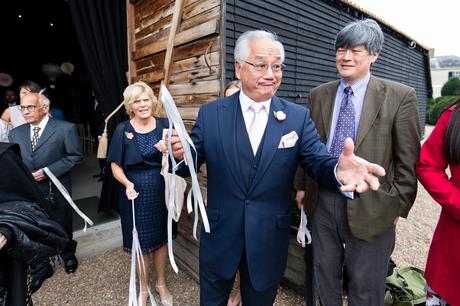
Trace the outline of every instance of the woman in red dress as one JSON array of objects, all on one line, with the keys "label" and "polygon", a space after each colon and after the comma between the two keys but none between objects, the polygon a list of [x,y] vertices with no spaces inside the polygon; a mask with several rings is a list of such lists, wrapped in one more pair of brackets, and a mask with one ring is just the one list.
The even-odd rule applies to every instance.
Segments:
[{"label": "woman in red dress", "polygon": [[[434,233],[427,260],[425,275],[427,282],[427,305],[460,305],[460,100],[454,105],[447,109],[441,116],[435,128],[422,147],[419,160],[416,167],[418,179],[436,202],[440,204],[442,208],[438,223]],[[446,169],[450,169],[450,178]]]}]

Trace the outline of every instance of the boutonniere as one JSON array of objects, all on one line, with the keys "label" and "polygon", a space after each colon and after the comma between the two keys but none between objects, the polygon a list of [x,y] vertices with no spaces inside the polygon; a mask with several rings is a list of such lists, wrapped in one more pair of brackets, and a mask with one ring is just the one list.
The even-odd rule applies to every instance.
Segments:
[{"label": "boutonniere", "polygon": [[274,111],[273,114],[275,118],[279,121],[282,121],[286,119],[286,114],[282,111]]},{"label": "boutonniere", "polygon": [[126,137],[127,138],[131,140],[133,137],[134,136],[133,133],[130,132],[126,132],[124,133]]}]

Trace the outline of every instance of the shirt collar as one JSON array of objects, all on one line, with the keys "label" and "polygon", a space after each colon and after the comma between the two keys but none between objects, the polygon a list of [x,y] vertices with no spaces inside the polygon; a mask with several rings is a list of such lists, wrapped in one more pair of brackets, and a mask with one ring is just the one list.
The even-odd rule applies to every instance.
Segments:
[{"label": "shirt collar", "polygon": [[[247,111],[251,104],[255,103],[255,101],[250,98],[244,93],[242,89],[240,91],[239,97],[241,109],[243,114]],[[270,109],[271,99],[271,98],[265,101],[259,102],[256,103],[262,103],[264,106],[265,111],[268,113]]]},{"label": "shirt collar", "polygon": [[339,89],[340,93],[343,93],[343,90],[348,86],[352,87],[353,95],[354,97],[358,97],[365,92],[370,79],[371,74],[369,72],[365,77],[360,80],[352,85],[347,84],[342,78],[340,81]]},{"label": "shirt collar", "polygon": [[42,131],[43,131],[47,124],[49,120],[49,116],[47,115],[46,114],[39,124],[34,126],[32,124],[30,125],[32,132],[34,127],[39,127],[41,132]]}]

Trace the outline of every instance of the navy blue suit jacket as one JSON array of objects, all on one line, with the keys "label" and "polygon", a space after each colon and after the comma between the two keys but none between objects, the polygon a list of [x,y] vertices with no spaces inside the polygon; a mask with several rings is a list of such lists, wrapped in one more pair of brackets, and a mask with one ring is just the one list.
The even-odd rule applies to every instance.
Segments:
[{"label": "navy blue suit jacket", "polygon": [[[337,160],[329,155],[325,146],[321,141],[307,109],[277,97],[273,97],[269,114],[260,161],[255,178],[249,190],[245,185],[241,172],[237,151],[239,140],[236,136],[236,124],[239,99],[239,92],[231,96],[201,106],[191,137],[198,152],[198,167],[205,162],[207,166],[207,213],[210,223],[211,233],[206,233],[202,230],[200,238],[200,269],[207,269],[223,278],[230,279],[237,270],[244,247],[246,249],[249,272],[253,286],[260,291],[278,285],[283,275],[286,263],[291,221],[291,194],[294,175],[299,162],[322,185],[337,188],[337,182],[334,175],[334,170]],[[294,147],[283,149],[278,148],[282,136],[294,130],[299,138]],[[277,120],[272,114],[276,111],[283,111],[286,115],[285,120]]]}]

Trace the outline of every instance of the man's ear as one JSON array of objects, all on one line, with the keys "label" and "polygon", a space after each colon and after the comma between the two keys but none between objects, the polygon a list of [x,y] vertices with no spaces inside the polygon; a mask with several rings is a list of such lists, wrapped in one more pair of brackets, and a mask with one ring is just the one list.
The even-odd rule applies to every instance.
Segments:
[{"label": "man's ear", "polygon": [[240,71],[242,67],[239,61],[235,61],[234,65],[235,67],[235,72],[237,79],[241,80],[240,75]]},{"label": "man's ear", "polygon": [[375,62],[378,58],[379,57],[379,53],[375,52],[377,53],[375,53],[371,55],[372,57],[371,62],[372,64],[375,63]]}]

